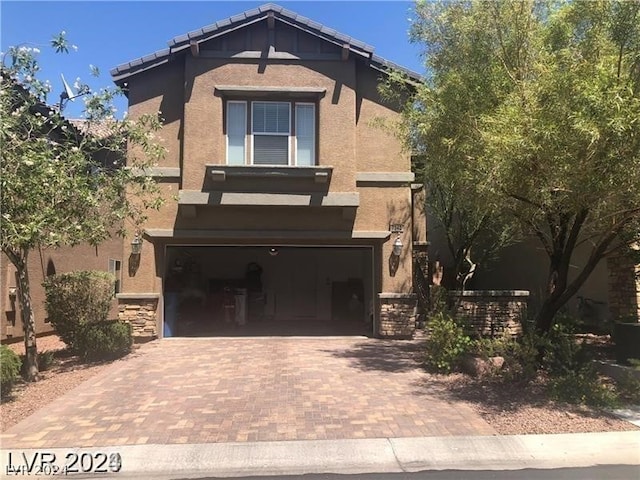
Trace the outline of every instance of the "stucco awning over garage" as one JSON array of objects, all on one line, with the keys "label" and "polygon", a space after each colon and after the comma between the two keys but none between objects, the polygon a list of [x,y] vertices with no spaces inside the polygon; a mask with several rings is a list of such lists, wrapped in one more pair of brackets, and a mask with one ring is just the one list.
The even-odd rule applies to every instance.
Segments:
[{"label": "stucco awning over garage", "polygon": [[361,231],[309,230],[239,230],[192,229],[173,229],[147,228],[143,234],[152,239],[173,238],[188,239],[235,239],[269,241],[282,240],[336,240],[387,240],[391,235],[391,231]]}]

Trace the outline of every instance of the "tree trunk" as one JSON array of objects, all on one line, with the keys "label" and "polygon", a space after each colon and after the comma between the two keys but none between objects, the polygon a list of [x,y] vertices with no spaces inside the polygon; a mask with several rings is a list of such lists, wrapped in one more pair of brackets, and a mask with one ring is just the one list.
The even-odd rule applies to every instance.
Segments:
[{"label": "tree trunk", "polygon": [[33,382],[38,380],[38,359],[36,342],[35,321],[31,302],[28,270],[27,266],[28,254],[28,250],[23,250],[20,257],[16,258],[13,262],[17,269],[18,285],[18,292],[23,326],[25,350],[26,354],[25,359],[26,364],[24,369],[26,381]]}]

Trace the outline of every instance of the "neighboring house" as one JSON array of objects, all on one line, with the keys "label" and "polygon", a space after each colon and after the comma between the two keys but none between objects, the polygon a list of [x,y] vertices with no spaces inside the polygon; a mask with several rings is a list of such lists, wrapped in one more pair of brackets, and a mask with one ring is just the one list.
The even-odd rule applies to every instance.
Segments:
[{"label": "neighboring house", "polygon": [[[138,336],[164,336],[164,302],[178,283],[182,301],[179,322],[171,335],[216,335],[232,324],[245,326],[249,331],[259,325],[262,332],[294,333],[305,327],[326,333],[354,331],[379,336],[407,336],[413,333],[416,301],[412,281],[415,257],[425,266],[426,230],[423,194],[411,171],[410,157],[398,139],[378,124],[398,117],[399,106],[385,103],[376,87],[390,67],[405,71],[409,83],[419,81],[419,76],[376,56],[370,46],[276,5],[267,4],[170,40],[168,48],[119,66],[110,72],[116,84],[127,89],[130,116],[160,112],[165,124],[158,135],[169,153],[150,174],[157,178],[167,203],[157,212],[151,212],[142,232],[143,243],[140,255],[132,253],[131,238],[124,244],[124,256],[128,259],[120,301],[121,318],[131,321]],[[170,272],[180,276],[179,283],[168,278]]]},{"label": "neighboring house", "polygon": [[[40,248],[30,252],[28,264],[31,297],[36,325],[36,335],[50,334],[54,329],[48,321],[45,306],[45,293],[42,284],[46,277],[52,274],[81,270],[99,270],[112,272],[117,278],[121,278],[122,252],[122,238],[113,238],[96,247],[85,245],[73,247],[49,248]],[[2,341],[15,341],[23,339],[23,330],[19,302],[17,296],[17,287],[16,270],[4,254],[0,254],[0,280],[2,300],[0,303],[2,312]],[[117,317],[117,304],[114,298],[110,314],[112,318]]]}]

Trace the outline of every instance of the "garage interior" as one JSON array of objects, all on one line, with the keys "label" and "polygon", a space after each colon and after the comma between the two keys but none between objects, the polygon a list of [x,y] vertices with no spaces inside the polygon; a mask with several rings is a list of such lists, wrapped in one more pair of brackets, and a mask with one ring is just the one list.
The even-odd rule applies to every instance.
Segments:
[{"label": "garage interior", "polygon": [[185,246],[167,246],[166,254],[168,270],[180,271],[179,303],[176,326],[171,335],[179,337],[293,335],[373,335],[373,255],[371,247],[243,246]]}]

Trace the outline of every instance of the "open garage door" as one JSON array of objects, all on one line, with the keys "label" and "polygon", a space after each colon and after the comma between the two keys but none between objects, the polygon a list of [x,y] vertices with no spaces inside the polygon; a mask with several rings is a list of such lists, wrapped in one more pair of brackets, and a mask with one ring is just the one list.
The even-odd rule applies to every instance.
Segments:
[{"label": "open garage door", "polygon": [[164,336],[289,335],[372,335],[373,287],[372,247],[233,246],[169,246],[166,250],[168,270],[164,283],[165,315]]}]

